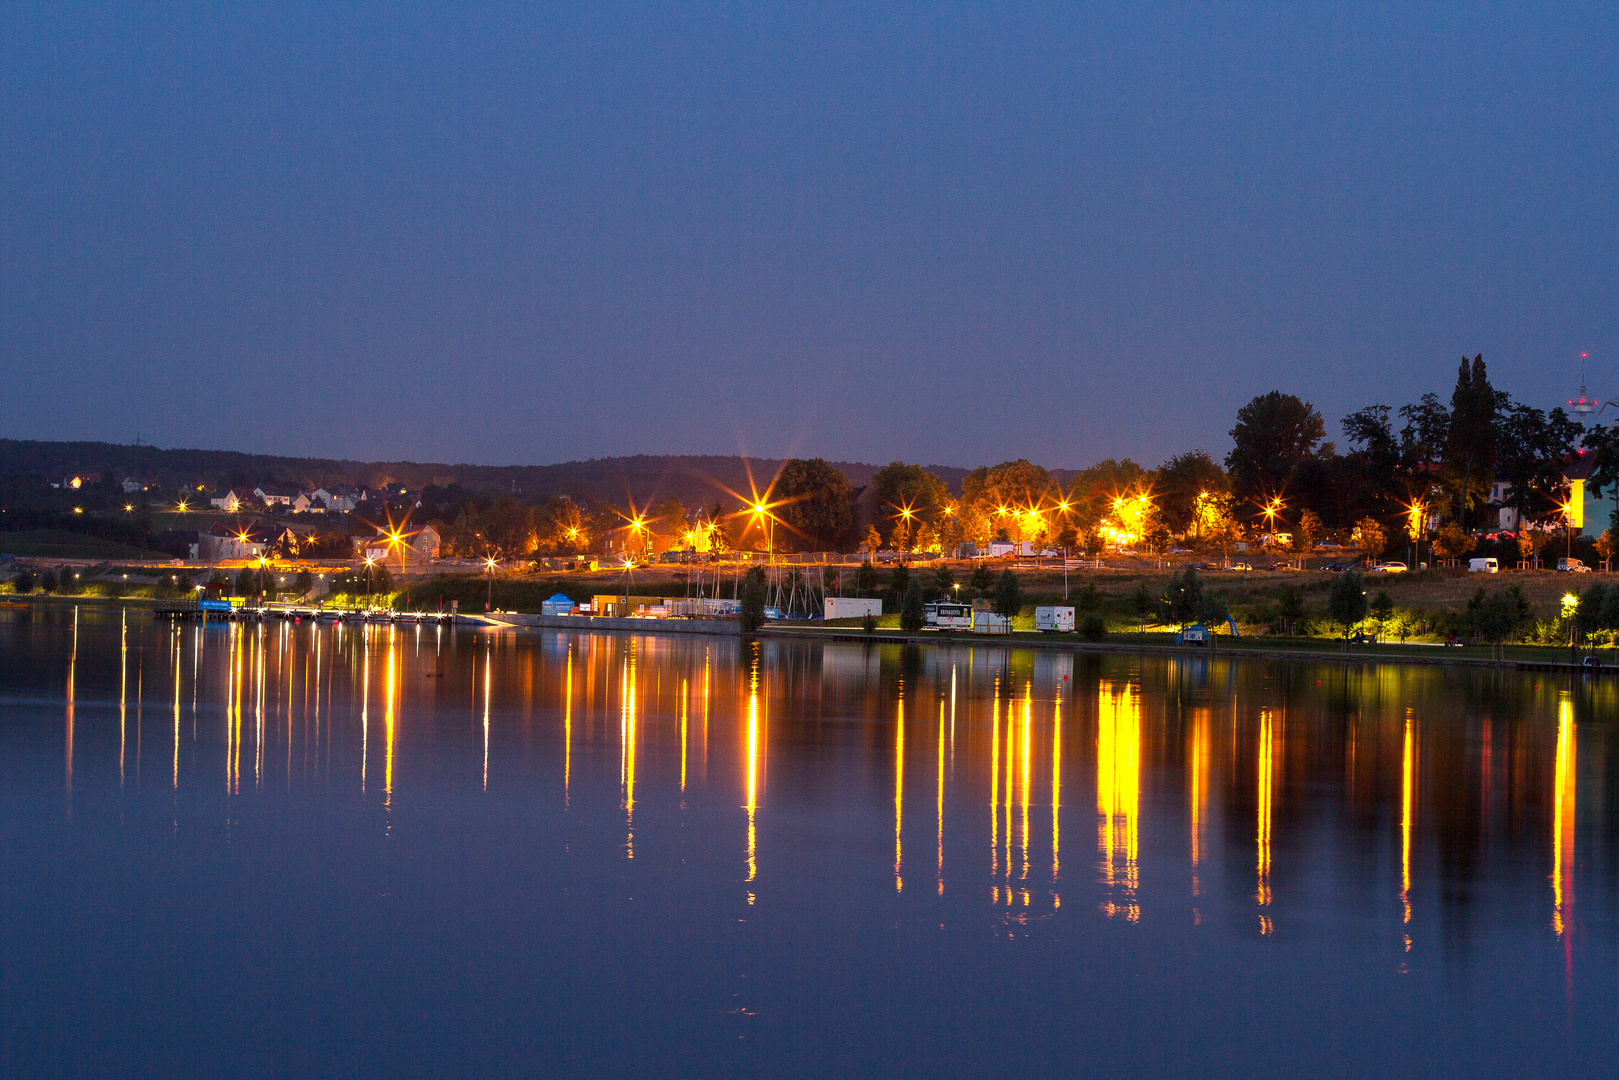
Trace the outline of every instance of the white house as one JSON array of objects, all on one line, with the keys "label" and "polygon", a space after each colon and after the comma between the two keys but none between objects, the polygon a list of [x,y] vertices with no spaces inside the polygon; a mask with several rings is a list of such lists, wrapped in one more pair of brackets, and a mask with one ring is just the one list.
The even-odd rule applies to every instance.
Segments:
[{"label": "white house", "polygon": [[411,541],[411,546],[419,558],[425,561],[432,561],[438,558],[441,545],[441,538],[437,531],[429,524],[421,529]]},{"label": "white house", "polygon": [[[441,538],[435,529],[429,525],[410,537],[403,547],[403,554],[406,565],[432,561],[438,558],[441,545]],[[386,532],[380,532],[374,536],[355,539],[356,546],[362,556],[377,561],[392,560],[399,561],[401,549],[388,541]]]},{"label": "white house", "polygon": [[326,512],[345,513],[352,512],[357,504],[360,492],[352,488],[344,487],[322,487],[315,490],[310,497],[312,503],[321,506]]},{"label": "white house", "polygon": [[294,498],[301,494],[298,488],[276,485],[262,485],[254,489],[253,494],[259,498],[267,506],[281,505],[290,507]]},{"label": "white house", "polygon": [[230,513],[238,512],[242,503],[242,497],[232,489],[209,497],[209,505],[214,508],[220,509]]},{"label": "white house", "polygon": [[222,522],[215,522],[210,528],[198,533],[197,554],[203,561],[212,562],[241,559],[252,560],[266,554],[273,539],[269,531],[255,525],[236,531]]},{"label": "white house", "polygon": [[127,494],[133,494],[141,492],[144,487],[140,481],[133,477],[126,477],[121,483],[122,490]]}]

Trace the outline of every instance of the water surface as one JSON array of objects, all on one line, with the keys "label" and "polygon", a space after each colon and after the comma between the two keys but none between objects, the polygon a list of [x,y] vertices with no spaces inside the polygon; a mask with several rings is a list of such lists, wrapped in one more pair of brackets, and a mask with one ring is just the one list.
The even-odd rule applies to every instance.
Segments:
[{"label": "water surface", "polygon": [[0,1074],[131,1076],[937,1076],[1598,1076],[1615,1069],[1615,688],[1538,676],[1432,668],[1056,654],[1015,648],[930,648],[644,636],[297,625],[176,627],[88,606],[0,614]]}]

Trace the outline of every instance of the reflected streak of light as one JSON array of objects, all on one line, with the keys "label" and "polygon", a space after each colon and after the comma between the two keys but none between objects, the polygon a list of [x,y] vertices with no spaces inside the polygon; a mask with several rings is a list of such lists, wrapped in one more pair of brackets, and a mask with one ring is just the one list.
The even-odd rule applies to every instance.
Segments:
[{"label": "reflected streak of light", "polygon": [[758,708],[758,679],[757,658],[750,675],[749,714],[746,737],[746,792],[747,838],[746,847],[747,881],[754,881],[757,874],[756,841],[757,777],[758,732],[759,725]]},{"label": "reflected streak of light", "polygon": [[1565,696],[1560,703],[1554,786],[1554,822],[1552,883],[1554,902],[1552,927],[1557,935],[1564,938],[1571,926],[1570,915],[1574,902],[1573,879],[1575,844],[1576,778],[1576,734],[1571,701]]},{"label": "reflected streak of light", "polygon": [[320,736],[320,696],[322,653],[322,638],[318,620],[312,620],[312,635],[315,645],[315,705],[314,710],[315,732],[315,743],[317,750],[317,775],[319,771],[318,751]]},{"label": "reflected streak of light", "polygon": [[490,710],[491,688],[491,659],[486,645],[484,692],[485,700],[483,714],[483,756],[482,779],[483,790],[487,791],[489,750],[490,746]]},{"label": "reflected streak of light", "polygon": [[1056,884],[1060,877],[1060,831],[1061,785],[1062,715],[1062,690],[1059,684],[1054,705],[1051,756],[1051,812],[1052,816],[1051,835],[1052,881]]},{"label": "reflected streak of light", "polygon": [[264,635],[264,627],[261,622],[255,635],[253,692],[254,698],[254,727],[255,743],[254,766],[255,789],[262,784],[264,745],[265,668]]},{"label": "reflected streak of light", "polygon": [[120,785],[124,784],[125,777],[126,728],[127,660],[127,608],[122,611],[120,643],[121,662],[119,707],[120,733],[119,767]]},{"label": "reflected streak of light", "polygon": [[895,855],[893,870],[896,891],[902,891],[903,885],[902,823],[905,727],[903,689],[897,704],[895,754],[894,802],[895,818],[894,823]]},{"label": "reflected streak of light", "polygon": [[[1005,745],[1003,749],[1004,765],[1003,785],[1002,860],[1004,878],[1009,881],[1012,873],[1012,814],[1015,797],[1013,771],[1015,766],[1016,732],[1015,705],[1011,696],[1016,690],[1009,684],[1009,698],[1007,703]],[[1013,895],[1009,886],[1005,893],[1009,904]]]},{"label": "reflected streak of light", "polygon": [[[569,642],[566,662],[565,687],[565,717],[564,792],[564,810],[570,807],[571,760],[571,735],[573,684],[573,643]],[[487,718],[486,720],[485,786],[487,786]]]},{"label": "reflected streak of light", "polygon": [[[999,756],[1000,752],[999,687],[999,676],[994,680],[994,692],[992,698],[992,736],[991,741],[992,757],[990,771],[991,786],[990,797],[991,824],[992,828],[991,845],[992,860],[991,869],[992,877],[999,873]],[[998,886],[995,895],[998,901]]]},{"label": "reflected streak of light", "polygon": [[621,721],[622,743],[622,767],[624,787],[623,807],[626,814],[626,858],[634,859],[634,794],[637,745],[636,728],[636,668],[633,643],[626,658]]},{"label": "reflected streak of light", "polygon": [[291,785],[293,734],[292,726],[293,718],[292,692],[294,683],[295,661],[291,646],[293,628],[291,623],[283,622],[282,629],[280,651],[286,660],[287,682],[285,697],[283,705],[286,718],[287,750],[287,782],[289,790]]},{"label": "reflected streak of light", "polygon": [[1202,841],[1205,825],[1209,755],[1210,725],[1208,716],[1201,709],[1194,723],[1190,775],[1190,850],[1192,870],[1192,896],[1201,896],[1201,871]]},{"label": "reflected streak of light", "polygon": [[686,789],[687,775],[688,737],[689,715],[689,685],[687,679],[682,678],[680,696],[681,717],[680,726],[681,757],[680,770],[680,790],[683,794]]},{"label": "reflected streak of light", "polygon": [[1138,899],[1139,876],[1140,704],[1134,688],[1128,685],[1116,686],[1105,681],[1099,686],[1098,747],[1098,774],[1099,848],[1103,864],[1103,877],[1110,896],[1101,909],[1110,917],[1121,916],[1134,923],[1140,919]]},{"label": "reflected streak of light", "polygon": [[173,701],[173,744],[172,787],[177,791],[178,783],[178,764],[181,734],[181,674],[182,646],[177,627],[174,636],[173,663],[174,696]]},{"label": "reflected streak of light", "polygon": [[362,624],[360,629],[362,677],[362,762],[361,791],[363,795],[366,791],[368,775],[368,743],[369,674],[370,676],[369,649],[371,630],[370,624]]},{"label": "reflected streak of light", "polygon": [[939,706],[937,758],[937,841],[937,890],[939,895],[943,895],[943,850],[942,845],[943,829],[945,759],[946,748],[945,735],[945,702],[941,699]]},{"label": "reflected streak of light", "polygon": [[228,790],[239,795],[242,741],[243,696],[245,692],[245,675],[246,649],[245,634],[237,623],[232,622],[231,628],[234,675],[231,686],[232,706],[231,715],[228,720],[230,749],[227,761],[227,776]]},{"label": "reflected streak of light", "polygon": [[385,685],[385,758],[384,805],[390,805],[391,799],[395,726],[396,659],[395,655],[397,634],[390,629],[387,673]]},{"label": "reflected streak of light", "polygon": [[954,740],[957,710],[957,664],[953,659],[951,667],[951,673],[949,742],[952,765],[954,758]]},{"label": "reflected streak of light", "polygon": [[[1409,925],[1413,916],[1410,898],[1412,842],[1414,823],[1415,781],[1415,746],[1413,720],[1408,709],[1405,724],[1402,757],[1401,836],[1401,887],[1399,897],[1402,907],[1402,923]],[[1411,940],[1408,933],[1404,940],[1406,952],[1411,951]]]},{"label": "reflected streak of light", "polygon": [[[1256,859],[1257,884],[1255,898],[1259,908],[1268,908],[1272,901],[1270,881],[1271,865],[1271,833],[1275,775],[1275,763],[1273,739],[1273,713],[1267,709],[1261,711],[1259,740]],[[1261,934],[1268,934],[1274,929],[1271,919],[1262,911],[1260,915]]]},{"label": "reflected streak of light", "polygon": [[1026,683],[1026,689],[1022,730],[1020,795],[1022,822],[1021,836],[1022,862],[1020,879],[1027,880],[1030,861],[1030,828],[1029,817],[1031,790],[1032,700],[1032,679]]},{"label": "reflected streak of light", "polygon": [[[75,605],[69,668],[66,689],[65,732],[65,793],[71,798],[73,777],[76,691],[76,660],[78,629],[78,609]],[[69,813],[71,816],[71,804],[69,804]]]}]

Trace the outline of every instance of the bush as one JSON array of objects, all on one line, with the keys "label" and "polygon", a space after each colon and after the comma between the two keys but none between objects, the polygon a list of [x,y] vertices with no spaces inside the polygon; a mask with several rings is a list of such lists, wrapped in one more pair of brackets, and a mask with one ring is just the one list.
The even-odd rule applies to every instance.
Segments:
[{"label": "bush", "polygon": [[1088,583],[1076,594],[1076,605],[1081,612],[1095,612],[1100,610],[1104,603],[1104,596],[1094,583]]},{"label": "bush", "polygon": [[58,590],[58,579],[54,570],[46,569],[41,579],[41,592],[48,595],[54,593]]},{"label": "bush", "polygon": [[1012,570],[1008,569],[1003,571],[995,583],[993,601],[994,610],[996,614],[1003,616],[1009,620],[1018,615],[1022,608],[1022,597],[1020,583]]},{"label": "bush", "polygon": [[31,570],[21,570],[13,580],[13,589],[17,594],[26,595],[33,592],[36,586],[36,578]]},{"label": "bush", "polygon": [[1342,572],[1333,581],[1329,594],[1329,612],[1332,620],[1341,626],[1346,638],[1354,626],[1366,618],[1367,608],[1363,579],[1359,573],[1351,570]]},{"label": "bush", "polygon": [[1094,613],[1088,613],[1080,622],[1078,629],[1080,637],[1086,642],[1100,642],[1106,638],[1107,631],[1105,619],[1101,615]]},{"label": "bush", "polygon": [[756,566],[749,569],[742,584],[740,598],[740,618],[742,629],[747,632],[756,631],[764,623],[767,592],[766,571],[761,567]]},{"label": "bush", "polygon": [[1162,601],[1164,609],[1164,623],[1184,627],[1194,621],[1202,605],[1202,587],[1194,568],[1188,568],[1183,572],[1176,572],[1166,588]]},{"label": "bush", "polygon": [[900,615],[901,628],[907,631],[920,631],[925,624],[923,593],[920,579],[913,576],[910,580],[902,600]]}]

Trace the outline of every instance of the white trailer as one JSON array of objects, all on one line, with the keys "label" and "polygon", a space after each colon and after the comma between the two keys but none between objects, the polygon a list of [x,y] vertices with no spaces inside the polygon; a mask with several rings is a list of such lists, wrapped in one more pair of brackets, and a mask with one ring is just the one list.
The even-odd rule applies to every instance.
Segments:
[{"label": "white trailer", "polygon": [[869,615],[875,618],[883,614],[881,598],[851,598],[827,597],[825,601],[825,618],[829,620],[845,618],[862,618]]},{"label": "white trailer", "polygon": [[945,601],[936,601],[924,605],[924,619],[927,627],[943,631],[970,630],[973,626],[973,611],[970,604]]},{"label": "white trailer", "polygon": [[1043,633],[1060,632],[1072,632],[1075,627],[1075,609],[1071,606],[1042,606],[1035,609],[1035,629]]}]

